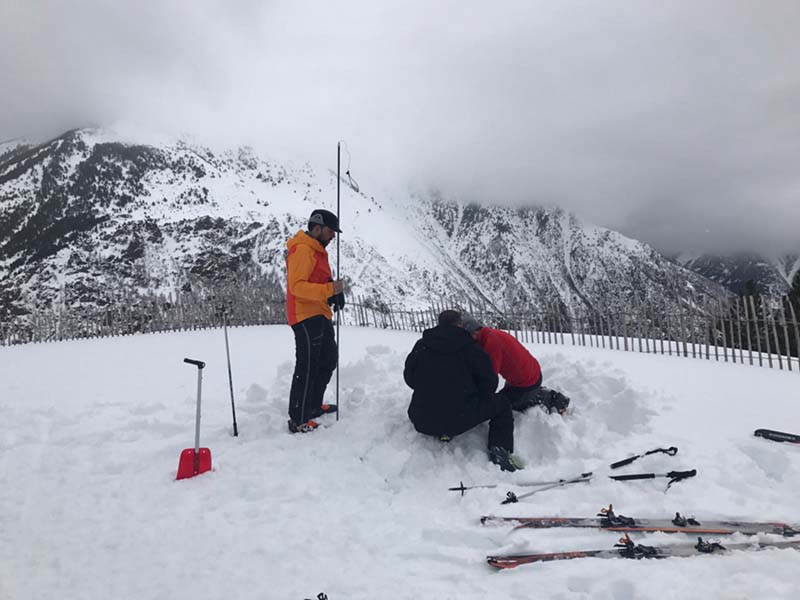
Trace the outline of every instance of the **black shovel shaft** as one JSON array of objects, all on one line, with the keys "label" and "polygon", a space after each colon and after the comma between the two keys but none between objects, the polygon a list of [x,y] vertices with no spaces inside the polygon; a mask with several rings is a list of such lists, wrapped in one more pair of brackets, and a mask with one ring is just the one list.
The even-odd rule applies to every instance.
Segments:
[{"label": "black shovel shaft", "polygon": [[184,358],[183,362],[189,364],[195,365],[198,369],[202,369],[206,366],[205,362],[199,360],[187,358]]}]

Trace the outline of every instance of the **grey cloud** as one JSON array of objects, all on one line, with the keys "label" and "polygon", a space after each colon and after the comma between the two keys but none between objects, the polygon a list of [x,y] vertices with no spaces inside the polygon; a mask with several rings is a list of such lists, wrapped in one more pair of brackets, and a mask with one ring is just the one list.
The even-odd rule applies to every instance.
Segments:
[{"label": "grey cloud", "polygon": [[346,138],[356,167],[373,178],[438,187],[466,201],[559,204],[595,222],[652,243],[661,250],[727,250],[739,247],[799,246],[800,210],[800,5],[792,1],[762,3],[728,1],[672,2],[366,2],[95,2],[7,2],[0,10],[0,73],[3,85],[0,137],[123,119],[152,129],[187,131],[231,144],[249,143],[271,155],[330,156],[336,140]]}]

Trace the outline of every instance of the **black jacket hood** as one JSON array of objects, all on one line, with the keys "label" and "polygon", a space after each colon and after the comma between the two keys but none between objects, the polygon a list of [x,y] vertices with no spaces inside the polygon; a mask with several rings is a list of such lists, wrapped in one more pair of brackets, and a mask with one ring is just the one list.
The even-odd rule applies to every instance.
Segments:
[{"label": "black jacket hood", "polygon": [[477,343],[468,332],[460,327],[452,325],[439,325],[433,328],[428,329],[423,332],[422,340],[425,346],[434,352],[441,354],[452,354],[460,351],[468,345]]}]

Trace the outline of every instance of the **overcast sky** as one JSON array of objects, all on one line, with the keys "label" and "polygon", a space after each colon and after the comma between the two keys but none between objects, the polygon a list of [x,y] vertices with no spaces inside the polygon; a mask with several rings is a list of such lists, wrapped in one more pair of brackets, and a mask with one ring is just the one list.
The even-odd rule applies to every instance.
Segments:
[{"label": "overcast sky", "polygon": [[187,132],[228,144],[248,143],[273,156],[335,156],[336,140],[345,139],[352,155],[352,171],[373,180],[438,187],[464,201],[560,205],[591,221],[653,244],[662,251],[697,250],[727,251],[736,246],[800,248],[800,1],[535,1],[410,0],[228,1],[0,0],[0,140],[20,135],[41,135],[76,126],[125,122],[163,133]]}]

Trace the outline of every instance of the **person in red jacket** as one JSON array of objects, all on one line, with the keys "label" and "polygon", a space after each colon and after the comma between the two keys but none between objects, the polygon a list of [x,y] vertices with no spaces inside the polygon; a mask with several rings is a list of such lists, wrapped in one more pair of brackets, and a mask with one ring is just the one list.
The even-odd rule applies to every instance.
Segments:
[{"label": "person in red jacket", "polygon": [[324,393],[337,364],[338,351],[331,321],[332,317],[331,303],[336,311],[344,306],[343,281],[333,280],[325,247],[341,232],[336,215],[326,210],[318,209],[311,212],[307,230],[298,231],[287,243],[286,265],[287,269],[286,304],[287,319],[294,332],[296,347],[296,363],[290,392],[288,428],[292,433],[313,431],[318,425],[313,419],[323,414],[334,412],[339,408],[335,405],[322,404]]},{"label": "person in red jacket", "polygon": [[498,394],[508,397],[514,410],[523,411],[537,404],[544,406],[550,412],[555,411],[564,415],[570,402],[569,398],[558,392],[542,387],[542,373],[540,363],[515,337],[504,331],[487,327],[473,317],[465,316],[462,320],[462,325],[473,337],[489,356],[495,372],[505,379],[505,386]]}]

